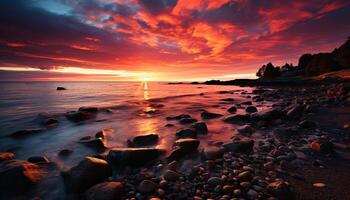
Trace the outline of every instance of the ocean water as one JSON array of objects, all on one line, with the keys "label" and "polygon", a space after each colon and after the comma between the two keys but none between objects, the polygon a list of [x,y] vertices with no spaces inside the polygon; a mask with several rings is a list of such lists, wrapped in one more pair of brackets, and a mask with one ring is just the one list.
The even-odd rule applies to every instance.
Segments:
[{"label": "ocean water", "polygon": [[[224,116],[216,119],[205,120],[209,130],[208,136],[199,136],[200,144],[200,149],[210,148],[217,142],[227,142],[237,133],[237,125],[228,124],[223,122],[223,118],[229,115],[227,109],[251,98],[251,91],[255,88],[244,88],[236,86],[225,86],[185,84],[169,84],[161,82],[34,82],[1,82],[0,87],[0,151],[12,151],[16,153],[16,158],[25,160],[32,156],[45,156],[56,164],[59,170],[49,174],[45,180],[40,183],[33,195],[38,195],[46,199],[64,199],[66,194],[59,172],[67,170],[78,163],[85,156],[107,153],[109,148],[118,147],[127,147],[127,141],[137,135],[155,133],[159,135],[160,139],[159,143],[153,147],[165,149],[169,153],[176,139],[175,132],[190,126],[181,124],[177,121],[167,120],[166,117],[182,114],[188,114],[202,122],[201,114],[204,110],[221,114]],[[68,111],[76,110],[83,106],[96,106],[103,110],[108,108],[111,112],[98,112],[95,118],[79,123],[72,122],[66,119],[64,114]],[[98,152],[78,142],[82,137],[93,136],[101,130],[106,128],[115,130],[106,137],[107,152]],[[8,136],[12,133],[21,129],[44,127],[48,130],[22,138],[14,138]],[[42,113],[54,114],[59,122],[57,126],[45,127],[38,116]],[[74,152],[67,158],[63,159],[58,156],[58,152],[63,149],[69,149]],[[267,106],[265,101],[255,105],[260,110]],[[55,89],[60,86],[68,89],[60,92]],[[226,98],[234,98],[234,102],[222,101]],[[238,113],[244,113],[244,107],[238,107]],[[169,122],[174,127],[166,127]],[[222,94],[218,91],[230,91]],[[29,196],[23,196],[24,200]]]},{"label": "ocean water", "polygon": [[[26,159],[31,156],[46,156],[50,159],[60,164],[62,168],[68,168],[74,165],[86,155],[96,154],[95,150],[88,148],[77,142],[81,138],[85,136],[92,136],[99,131],[105,128],[113,129],[114,133],[107,137],[107,144],[108,148],[119,147],[126,147],[126,141],[137,135],[153,133],[159,134],[161,139],[157,147],[170,150],[175,139],[174,135],[177,131],[187,127],[174,121],[167,121],[165,117],[180,114],[189,114],[200,121],[200,113],[205,110],[221,113],[227,115],[226,109],[230,107],[232,103],[222,102],[219,98],[235,97],[236,103],[245,98],[238,94],[243,90],[248,91],[253,88],[242,88],[235,86],[224,86],[181,84],[169,84],[162,82],[31,82],[2,82],[0,86],[0,151],[13,150],[19,159]],[[82,123],[75,123],[67,120],[63,115],[68,111],[76,110],[83,106],[96,106],[100,108],[110,108],[112,113],[99,113],[96,118]],[[56,114],[59,121],[57,126],[49,128],[45,131],[25,138],[17,139],[8,136],[17,130],[33,128],[44,127],[38,117],[40,113]],[[222,119],[219,124],[216,120],[211,120],[207,123],[212,134],[205,138],[206,141],[225,138],[229,139],[232,135],[232,127],[221,123]],[[63,149],[70,149],[75,152],[67,159],[63,161],[56,154]],[[234,94],[219,94],[218,91],[234,91]],[[59,86],[67,88],[67,90],[61,91],[55,90]],[[168,123],[173,123],[174,127],[164,127]]]}]

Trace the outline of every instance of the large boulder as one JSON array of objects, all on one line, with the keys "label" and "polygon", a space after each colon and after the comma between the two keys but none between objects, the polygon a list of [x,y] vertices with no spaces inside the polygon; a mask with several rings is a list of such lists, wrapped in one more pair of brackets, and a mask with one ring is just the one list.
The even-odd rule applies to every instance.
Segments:
[{"label": "large boulder", "polygon": [[66,172],[62,172],[62,175],[64,179],[65,183],[67,187],[68,188],[74,191],[83,191],[89,188],[94,185],[103,181],[112,175],[112,170],[108,163],[104,160],[96,158],[90,157],[86,157],[81,161],[80,161],[78,165],[73,167],[68,171]]},{"label": "large boulder", "polygon": [[129,147],[139,147],[153,145],[157,143],[158,143],[159,137],[157,134],[148,134],[144,135],[140,135],[135,137],[131,140],[127,140],[129,141],[127,142]]},{"label": "large boulder", "polygon": [[254,120],[273,120],[271,119],[277,118],[281,116],[281,112],[276,108],[272,108],[268,109],[257,112],[251,114],[251,118]]},{"label": "large boulder", "polygon": [[16,160],[7,160],[9,161],[5,161],[0,164],[0,187],[3,192],[6,189],[20,191],[20,190],[24,190],[38,183],[43,176],[43,173],[39,166],[35,164],[26,161]]},{"label": "large boulder", "polygon": [[153,148],[114,148],[110,150],[108,154],[107,159],[111,166],[115,168],[121,168],[127,166],[135,167],[139,167],[144,165],[159,158],[164,152],[164,150]]},{"label": "large boulder", "polygon": [[85,199],[88,200],[118,200],[122,199],[123,185],[121,182],[104,182],[93,186],[85,192]]},{"label": "large boulder", "polygon": [[103,151],[107,148],[103,139],[101,138],[97,138],[87,139],[83,138],[83,139],[79,141],[79,143],[84,144],[86,146],[96,150],[97,151]]},{"label": "large boulder", "polygon": [[189,154],[196,152],[200,143],[199,140],[188,138],[186,139],[181,139],[176,141],[174,150],[171,152],[167,159],[170,161],[177,160],[178,160],[184,157]]}]

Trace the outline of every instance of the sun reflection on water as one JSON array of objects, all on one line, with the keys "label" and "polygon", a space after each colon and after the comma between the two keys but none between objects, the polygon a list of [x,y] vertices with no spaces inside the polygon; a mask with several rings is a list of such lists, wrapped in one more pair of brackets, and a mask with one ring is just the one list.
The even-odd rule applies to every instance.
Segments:
[{"label": "sun reflection on water", "polygon": [[143,84],[143,96],[144,100],[149,100],[148,84],[147,82],[148,81],[144,81]]}]

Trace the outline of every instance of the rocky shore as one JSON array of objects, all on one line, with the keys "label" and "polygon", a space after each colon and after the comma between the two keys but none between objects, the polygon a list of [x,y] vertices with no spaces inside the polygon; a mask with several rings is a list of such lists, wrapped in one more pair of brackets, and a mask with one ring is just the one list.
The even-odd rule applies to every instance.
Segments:
[{"label": "rocky shore", "polygon": [[[349,199],[348,180],[341,177],[349,177],[349,170],[340,170],[349,166],[350,122],[350,84],[349,82],[320,85],[312,85],[308,87],[278,88],[259,87],[249,92],[244,91],[240,93],[251,100],[235,104],[230,91],[219,91],[225,97],[221,101],[233,104],[227,111],[227,115],[203,111],[200,119],[193,118],[190,113],[167,117],[169,128],[176,122],[183,125],[183,129],[175,133],[176,140],[170,152],[151,146],[158,143],[159,136],[155,134],[137,136],[127,142],[128,148],[106,148],[106,135],[113,134],[113,130],[103,130],[94,136],[80,139],[82,144],[95,149],[102,154],[88,156],[67,171],[61,171],[54,162],[43,156],[30,157],[27,161],[17,160],[14,152],[0,152],[0,178],[1,198],[17,198],[16,190],[34,195],[35,200],[41,197],[34,192],[37,185],[45,183],[48,176],[54,172],[60,175],[55,178],[63,180],[68,199],[153,199],[223,199],[278,199],[282,200],[295,199],[320,199],[323,195],[327,199]],[[211,134],[211,130],[207,128],[206,121],[219,118],[223,123],[238,125],[237,134],[228,142],[217,141],[209,148],[199,148],[201,138]],[[109,112],[103,109],[83,107],[76,111],[67,113],[65,117],[75,123],[93,118],[97,112]],[[10,136],[20,138],[45,130],[18,130]],[[259,110],[254,105],[265,101],[272,102],[272,107]],[[68,149],[64,149],[58,153],[63,159],[73,153]],[[58,123],[53,116],[46,116],[48,126]],[[244,113],[237,113],[237,109],[243,109]],[[335,109],[343,112],[330,112]],[[156,108],[162,110],[162,105]],[[324,175],[329,172],[333,175]]]}]

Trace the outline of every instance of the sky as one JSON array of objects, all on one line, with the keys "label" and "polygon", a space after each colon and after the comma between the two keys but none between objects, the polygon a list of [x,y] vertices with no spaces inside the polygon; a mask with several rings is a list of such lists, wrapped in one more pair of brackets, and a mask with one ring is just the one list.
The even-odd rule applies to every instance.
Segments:
[{"label": "sky", "polygon": [[350,0],[262,0],[115,0],[0,0],[0,81],[118,81],[141,80],[168,81],[200,81],[212,79],[254,78],[258,68],[269,61],[280,66],[286,62],[297,64],[298,58],[304,53],[314,53],[331,51],[345,42],[350,33]]}]

